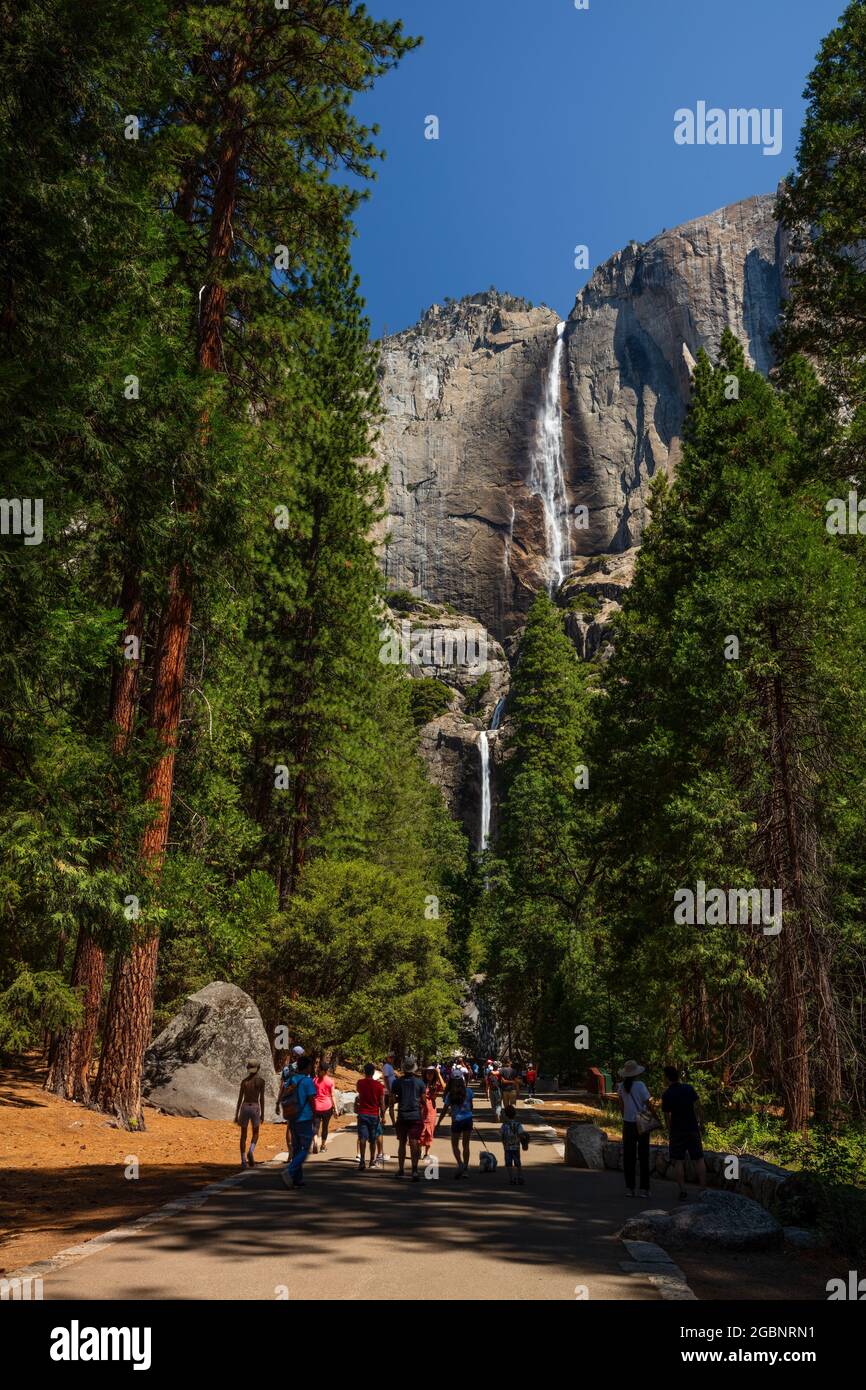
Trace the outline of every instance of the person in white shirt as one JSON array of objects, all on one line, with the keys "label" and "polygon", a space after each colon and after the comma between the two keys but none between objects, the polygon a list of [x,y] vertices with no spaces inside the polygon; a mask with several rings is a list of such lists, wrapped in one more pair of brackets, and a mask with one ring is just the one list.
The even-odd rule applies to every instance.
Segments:
[{"label": "person in white shirt", "polygon": [[462,1057],[458,1055],[455,1059],[452,1069],[452,1076],[457,1075],[462,1077],[464,1084],[468,1086],[471,1079],[470,1069],[466,1066]]},{"label": "person in white shirt", "polygon": [[[621,1080],[616,1088],[623,1114],[623,1165],[626,1187],[629,1196],[649,1197],[649,1130],[641,1134],[638,1124],[638,1118],[648,1115],[659,1121],[652,1106],[648,1089],[644,1082],[638,1079],[645,1072],[645,1068],[634,1060],[628,1060],[619,1072]],[[635,1188],[636,1168],[639,1164],[640,1172],[640,1187],[636,1195]]]}]

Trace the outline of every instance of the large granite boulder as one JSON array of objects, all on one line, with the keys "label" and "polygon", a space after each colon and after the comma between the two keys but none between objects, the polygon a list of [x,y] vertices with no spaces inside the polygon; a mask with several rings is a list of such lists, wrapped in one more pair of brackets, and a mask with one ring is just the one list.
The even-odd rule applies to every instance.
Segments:
[{"label": "large granite boulder", "polygon": [[773,1216],[757,1202],[734,1193],[707,1189],[695,1200],[684,1203],[673,1210],[651,1209],[641,1212],[627,1222],[621,1233],[623,1239],[653,1241],[667,1248],[696,1247],[706,1249],[719,1248],[736,1251],[777,1249],[783,1244],[783,1228]]},{"label": "large granite boulder", "polygon": [[606,1139],[605,1133],[590,1123],[578,1123],[567,1128],[564,1160],[567,1166],[601,1171],[605,1168],[604,1155],[604,1146]]},{"label": "large granite boulder", "polygon": [[178,1013],[152,1043],[145,1056],[143,1075],[143,1092],[149,1103],[170,1114],[232,1121],[235,1114],[238,1091],[249,1061],[258,1061],[265,1084],[265,1120],[278,1120],[275,1110],[278,1088],[270,1044],[258,1010],[250,996],[233,984],[214,982],[188,997]]},{"label": "large granite boulder", "polygon": [[357,1091],[342,1091],[335,1088],[333,1094],[334,1111],[336,1116],[350,1115],[354,1114],[354,1105],[357,1098]]}]

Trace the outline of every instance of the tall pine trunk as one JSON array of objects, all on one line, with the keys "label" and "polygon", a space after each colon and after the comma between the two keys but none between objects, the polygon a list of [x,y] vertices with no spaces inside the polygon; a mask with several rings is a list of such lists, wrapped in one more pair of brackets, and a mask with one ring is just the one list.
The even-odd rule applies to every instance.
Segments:
[{"label": "tall pine trunk", "polygon": [[[71,977],[71,985],[82,992],[83,1016],[80,1026],[65,1029],[57,1040],[45,1084],[46,1089],[63,1098],[86,1104],[91,1100],[90,1071],[98,1030],[106,965],[104,948],[83,923],[79,929]],[[140,661],[127,659],[124,655],[112,676],[108,716],[113,731],[112,752],[119,759],[128,749],[138,703]],[[136,637],[140,647],[144,629],[144,610],[138,572],[128,572],[120,595],[124,620],[121,641],[124,646],[128,637]]]},{"label": "tall pine trunk", "polygon": [[[192,574],[188,564],[177,562],[172,569],[167,603],[161,621],[155,662],[150,725],[163,749],[147,778],[144,801],[154,815],[143,835],[140,850],[141,870],[151,892],[156,890],[167,845],[173,789],[176,752],[192,610]],[[129,1128],[143,1128],[141,1080],[144,1055],[150,1040],[158,954],[158,934],[152,926],[137,933],[128,952],[117,959],[112,982],[97,1086],[99,1105]],[[222,371],[226,290],[221,278],[232,249],[232,227],[243,138],[242,108],[235,98],[226,102],[227,130],[218,148],[207,262],[207,281],[201,300],[197,360],[202,371]],[[228,83],[230,91],[243,77],[243,59],[238,56],[232,62]],[[210,427],[206,418],[202,419],[202,439],[206,445]],[[195,510],[196,500],[192,496],[184,503],[189,511]]]},{"label": "tall pine trunk", "polygon": [[[169,597],[161,623],[154,663],[153,696],[150,724],[163,749],[147,776],[144,801],[154,815],[143,834],[140,852],[142,874],[151,892],[157,886],[168,837],[177,741],[191,617],[191,598],[188,572],[178,564],[172,571]],[[144,1053],[150,1038],[158,947],[158,935],[146,927],[136,933],[129,952],[117,955],[111,987],[97,1085],[99,1105],[128,1127],[142,1127],[141,1075]]]}]

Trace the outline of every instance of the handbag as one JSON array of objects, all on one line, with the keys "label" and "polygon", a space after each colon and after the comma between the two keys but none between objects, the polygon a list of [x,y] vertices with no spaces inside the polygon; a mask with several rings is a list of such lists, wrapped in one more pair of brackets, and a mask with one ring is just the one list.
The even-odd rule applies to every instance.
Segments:
[{"label": "handbag", "polygon": [[639,1136],[647,1135],[656,1130],[661,1128],[660,1122],[651,1114],[644,1109],[637,1111],[635,1120],[637,1131]]}]

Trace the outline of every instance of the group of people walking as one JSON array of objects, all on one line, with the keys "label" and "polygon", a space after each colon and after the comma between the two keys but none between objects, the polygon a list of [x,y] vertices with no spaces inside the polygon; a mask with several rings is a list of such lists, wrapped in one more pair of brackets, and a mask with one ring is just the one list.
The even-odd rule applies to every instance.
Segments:
[{"label": "group of people walking", "polygon": [[[531,1062],[522,1073],[510,1059],[467,1062],[461,1057],[419,1068],[414,1058],[407,1056],[398,1075],[393,1054],[380,1067],[368,1061],[356,1086],[357,1162],[361,1172],[383,1165],[386,1114],[393,1125],[398,1147],[395,1180],[405,1178],[408,1156],[410,1180],[420,1181],[420,1164],[428,1160],[434,1137],[446,1115],[451,1119],[450,1142],[456,1164],[455,1181],[468,1176],[475,1117],[473,1083],[482,1086],[499,1126],[505,1165],[512,1183],[523,1185],[521,1154],[529,1142],[516,1114],[522,1086],[534,1097],[538,1073]],[[334,1114],[334,1082],[324,1061],[316,1067],[300,1045],[293,1047],[292,1060],[283,1068],[277,1107],[286,1122],[286,1143],[291,1158],[282,1176],[287,1186],[303,1185],[303,1166],[309,1153],[327,1150],[330,1120]],[[631,1197],[648,1198],[650,1179],[650,1135],[663,1127],[644,1081],[645,1067],[630,1059],[621,1069],[616,1090],[623,1116],[623,1168],[627,1192]],[[691,1158],[699,1185],[705,1186],[706,1174],[701,1135],[702,1115],[697,1094],[671,1065],[665,1068],[666,1087],[660,1099],[680,1200],[686,1200],[685,1159]],[[240,1127],[241,1167],[253,1166],[265,1100],[265,1083],[258,1063],[250,1062],[240,1086],[235,1118]]]},{"label": "group of people walking", "polygon": [[[529,1143],[515,1112],[522,1080],[533,1093],[537,1074],[530,1065],[523,1077],[507,1057],[503,1064],[489,1057],[486,1064],[461,1057],[420,1068],[414,1058],[407,1056],[398,1075],[393,1054],[380,1067],[368,1062],[357,1084],[354,1108],[357,1119],[357,1164],[360,1172],[384,1165],[384,1139],[386,1114],[394,1128],[398,1148],[395,1180],[405,1178],[408,1164],[410,1180],[420,1181],[420,1164],[428,1160],[435,1135],[446,1116],[451,1117],[450,1141],[456,1164],[455,1180],[466,1178],[470,1167],[470,1145],[475,1122],[473,1084],[482,1085],[499,1124],[505,1164],[512,1182],[523,1184],[520,1155]],[[290,1157],[282,1179],[288,1187],[303,1186],[303,1167],[309,1152],[326,1151],[330,1121],[334,1114],[334,1082],[324,1061],[316,1067],[300,1045],[294,1045],[291,1058],[282,1071],[276,1108],[286,1121],[286,1142]],[[234,1121],[240,1126],[241,1168],[254,1167],[256,1146],[265,1105],[265,1085],[259,1063],[250,1062],[240,1086]]]}]

